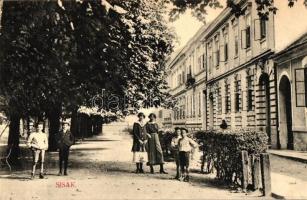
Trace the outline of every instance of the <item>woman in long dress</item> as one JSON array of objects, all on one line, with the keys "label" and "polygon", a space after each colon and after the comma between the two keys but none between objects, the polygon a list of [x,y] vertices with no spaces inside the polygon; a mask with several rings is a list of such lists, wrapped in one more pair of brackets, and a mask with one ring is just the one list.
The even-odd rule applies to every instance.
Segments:
[{"label": "woman in long dress", "polygon": [[163,166],[164,162],[163,153],[159,139],[158,132],[159,129],[157,123],[155,122],[156,118],[156,115],[153,113],[152,112],[149,116],[150,121],[145,125],[146,132],[148,135],[148,164],[150,167],[150,172],[154,174],[154,170],[153,166],[156,165],[160,165],[160,173],[163,174],[167,174],[167,172],[165,172]]},{"label": "woman in long dress", "polygon": [[139,113],[138,116],[139,120],[133,124],[133,144],[132,148],[133,156],[133,162],[136,163],[136,173],[144,173],[143,168],[143,163],[146,162],[147,162],[147,153],[146,149],[147,143],[147,135],[145,131],[145,124],[144,122],[145,116],[143,113]]}]

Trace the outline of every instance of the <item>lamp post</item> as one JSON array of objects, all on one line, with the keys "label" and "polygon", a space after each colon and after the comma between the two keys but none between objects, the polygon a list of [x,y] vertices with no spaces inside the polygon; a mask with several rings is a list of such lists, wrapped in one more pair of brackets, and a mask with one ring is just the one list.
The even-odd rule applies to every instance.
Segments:
[{"label": "lamp post", "polygon": [[0,30],[1,28],[1,22],[2,14],[3,0],[0,0]]}]

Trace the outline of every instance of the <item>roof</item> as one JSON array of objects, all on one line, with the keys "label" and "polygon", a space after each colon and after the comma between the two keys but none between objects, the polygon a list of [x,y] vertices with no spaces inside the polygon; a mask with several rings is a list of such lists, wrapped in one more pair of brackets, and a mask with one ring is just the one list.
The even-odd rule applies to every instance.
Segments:
[{"label": "roof", "polygon": [[274,55],[274,59],[275,57],[276,59],[282,55],[290,51],[303,45],[303,44],[307,44],[307,32],[305,32],[288,45],[288,46],[280,51]]}]

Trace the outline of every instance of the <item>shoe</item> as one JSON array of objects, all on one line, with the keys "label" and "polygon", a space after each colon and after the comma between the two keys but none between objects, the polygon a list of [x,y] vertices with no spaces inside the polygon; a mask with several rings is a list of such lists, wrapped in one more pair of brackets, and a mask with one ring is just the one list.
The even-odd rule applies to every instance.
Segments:
[{"label": "shoe", "polygon": [[32,181],[35,177],[34,173],[31,173],[31,176],[30,178]]},{"label": "shoe", "polygon": [[184,182],[189,182],[189,176],[187,176],[184,178]]},{"label": "shoe", "polygon": [[144,175],[144,171],[145,170],[141,169],[140,168],[139,173],[143,173]]},{"label": "shoe", "polygon": [[180,176],[178,180],[181,181],[185,180],[184,179],[184,176]]},{"label": "shoe", "polygon": [[159,174],[167,174],[169,173],[163,170],[159,172],[161,173]]},{"label": "shoe", "polygon": [[59,171],[58,176],[62,176],[63,174],[64,173],[60,172]]},{"label": "shoe", "polygon": [[174,179],[179,179],[179,175],[176,175]]},{"label": "shoe", "polygon": [[64,172],[64,176],[68,176],[68,173],[66,172]]},{"label": "shoe", "polygon": [[41,179],[45,178],[44,177],[43,173],[40,173],[39,178]]}]

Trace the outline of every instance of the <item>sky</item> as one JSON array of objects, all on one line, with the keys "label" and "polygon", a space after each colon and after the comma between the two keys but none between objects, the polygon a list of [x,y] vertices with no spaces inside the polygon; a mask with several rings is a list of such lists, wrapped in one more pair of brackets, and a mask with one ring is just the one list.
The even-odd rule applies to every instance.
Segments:
[{"label": "sky", "polygon": [[[179,19],[172,23],[170,23],[170,26],[174,27],[177,34],[179,43],[175,47],[175,51],[179,49],[187,43],[191,37],[195,36],[194,35],[204,24],[205,23],[201,22],[194,17],[192,15],[190,11],[189,11],[184,14],[181,15]],[[211,21],[217,17],[218,15],[223,9],[210,9],[210,8],[207,10],[208,14],[206,17],[206,23],[210,22]],[[223,0],[221,1],[222,5],[225,5],[225,2]]]},{"label": "sky", "polygon": [[[297,0],[293,8],[289,8],[286,0],[276,0],[275,5],[278,9],[277,13],[275,16],[275,44],[276,52],[280,51],[287,46],[301,35],[307,32],[307,9],[303,5],[303,0]],[[179,49],[185,45],[189,40],[199,29],[202,25],[204,24],[192,16],[189,11],[181,16],[178,20],[173,23],[170,23],[170,26],[174,27],[176,32],[178,36],[179,42],[175,47],[175,51]],[[223,9],[212,9],[208,8],[207,12],[206,21],[207,23],[211,21],[217,17]],[[225,9],[226,0],[219,0]]]}]

